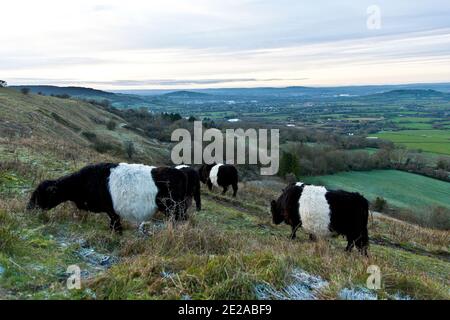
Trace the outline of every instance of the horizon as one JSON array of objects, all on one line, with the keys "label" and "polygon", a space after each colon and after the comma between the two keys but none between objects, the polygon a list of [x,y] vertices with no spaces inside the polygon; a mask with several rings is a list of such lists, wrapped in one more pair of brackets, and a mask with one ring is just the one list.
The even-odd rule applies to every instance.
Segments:
[{"label": "horizon", "polygon": [[[421,86],[450,85],[450,82],[425,82],[419,83],[414,82],[410,83],[405,83],[391,84],[387,83],[381,84],[358,84],[354,85],[318,86],[300,85],[302,86],[268,86],[246,87],[214,87],[192,88],[183,87],[179,88],[155,89],[156,88],[142,89],[111,89],[105,88],[99,89],[99,88],[83,86],[40,84],[8,84],[8,87],[49,87],[70,88],[91,89],[114,93],[140,92],[161,91],[175,92],[178,91],[189,91],[218,90],[230,90],[253,89],[277,89],[300,88],[318,89],[356,87],[390,87],[413,86]],[[419,90],[429,90],[424,88],[416,88]],[[431,90],[439,91],[436,88]]]},{"label": "horizon", "polygon": [[0,33],[0,77],[12,85],[48,85],[85,87],[111,91],[144,90],[181,90],[304,86],[309,87],[331,87],[377,85],[395,85],[409,83],[450,83],[450,2],[443,0],[396,2],[381,0],[376,3],[366,0],[356,3],[346,0],[335,3],[322,0],[314,4],[304,1],[283,0],[276,3],[266,0],[229,1],[229,2],[197,0],[187,3],[175,0],[163,1],[137,1],[130,6],[119,1],[83,0],[76,3],[63,3],[47,0],[35,3],[19,0],[3,4],[0,17],[9,32]]}]

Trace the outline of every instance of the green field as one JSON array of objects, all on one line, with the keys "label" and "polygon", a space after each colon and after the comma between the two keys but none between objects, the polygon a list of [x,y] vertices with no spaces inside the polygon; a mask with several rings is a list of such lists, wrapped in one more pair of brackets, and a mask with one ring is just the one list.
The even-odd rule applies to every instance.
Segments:
[{"label": "green field", "polygon": [[430,152],[442,154],[446,154],[450,155],[450,130],[402,130],[404,131],[388,132],[381,132],[375,135],[377,137],[382,139],[389,140],[397,144],[399,144],[411,149],[419,149]]},{"label": "green field", "polygon": [[[334,189],[338,188],[347,190],[360,192],[370,200],[372,200],[378,196],[385,198],[389,204],[399,207],[413,209],[422,209],[434,206],[441,206],[450,208],[450,183],[445,182],[423,176],[395,170],[372,170],[374,171],[347,172],[324,176],[308,177],[304,179],[307,183],[322,184]],[[428,210],[423,210],[422,213],[426,214]]]},{"label": "green field", "polygon": [[424,130],[429,130],[433,129],[433,121],[438,120],[437,118],[425,117],[396,117],[391,119],[391,121],[395,122],[399,127],[403,129]]}]

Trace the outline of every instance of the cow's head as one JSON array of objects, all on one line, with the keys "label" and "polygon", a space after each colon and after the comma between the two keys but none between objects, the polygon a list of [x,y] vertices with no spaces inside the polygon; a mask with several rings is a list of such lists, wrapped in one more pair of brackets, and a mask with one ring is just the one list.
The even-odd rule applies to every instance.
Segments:
[{"label": "cow's head", "polygon": [[60,199],[58,187],[55,182],[56,181],[46,180],[39,184],[32,194],[27,206],[27,210],[39,209],[48,210],[53,208],[57,206],[61,202]]},{"label": "cow's head", "polygon": [[276,200],[272,200],[271,203],[271,209],[272,219],[273,223],[278,225],[284,221],[284,216],[283,216],[281,207]]},{"label": "cow's head", "polygon": [[213,164],[204,164],[200,167],[198,171],[200,179],[200,180],[202,183],[206,183],[209,176],[211,169],[216,165],[215,161]]}]

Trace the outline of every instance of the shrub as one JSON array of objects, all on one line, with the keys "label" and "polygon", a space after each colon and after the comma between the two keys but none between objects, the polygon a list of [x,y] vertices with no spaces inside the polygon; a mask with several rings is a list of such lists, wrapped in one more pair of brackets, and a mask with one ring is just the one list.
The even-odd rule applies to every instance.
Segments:
[{"label": "shrub", "polygon": [[428,223],[431,228],[434,228],[446,230],[450,230],[450,210],[444,207],[440,207],[439,206],[431,208],[431,212],[429,218],[429,223]]},{"label": "shrub", "polygon": [[30,93],[30,89],[28,88],[22,88],[20,91],[22,94],[27,95]]},{"label": "shrub", "polygon": [[163,119],[170,120],[168,121],[174,122],[182,119],[182,116],[180,114],[176,113],[162,113],[162,115]]},{"label": "shrub", "polygon": [[101,141],[96,140],[92,145],[93,149],[100,153],[105,153],[114,149],[116,148],[111,144],[107,142]]},{"label": "shrub", "polygon": [[374,202],[372,206],[373,210],[379,212],[384,212],[387,208],[387,201],[382,197],[377,197]]},{"label": "shrub", "polygon": [[106,125],[107,129],[112,131],[116,129],[117,125],[117,123],[115,121],[111,120],[109,121],[108,121]]},{"label": "shrub", "polygon": [[97,137],[95,133],[87,131],[83,131],[82,134],[85,138],[91,142],[94,142],[95,141]]},{"label": "shrub", "polygon": [[436,168],[441,170],[450,171],[450,159],[448,158],[440,157],[437,162],[436,167]]}]

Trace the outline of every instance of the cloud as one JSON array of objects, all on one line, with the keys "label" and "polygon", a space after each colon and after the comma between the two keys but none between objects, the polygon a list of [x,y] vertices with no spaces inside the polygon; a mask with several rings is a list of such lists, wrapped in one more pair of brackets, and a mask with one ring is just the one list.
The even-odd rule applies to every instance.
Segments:
[{"label": "cloud", "polygon": [[134,1],[133,5],[119,0],[83,0],[72,2],[45,0],[37,2],[14,0],[1,5],[0,19],[9,31],[0,33],[0,77],[10,80],[31,78],[58,84],[87,84],[105,89],[161,87],[181,87],[285,85],[327,85],[414,81],[449,81],[450,39],[450,4],[447,0],[411,1],[377,0],[382,16],[381,30],[369,30],[366,25],[367,7],[373,3],[369,0],[332,2],[323,0],[310,1],[284,0],[277,1],[261,0],[194,0],[190,1],[174,0]]},{"label": "cloud", "polygon": [[92,85],[94,86],[101,85],[124,87],[132,86],[130,87],[153,86],[178,86],[201,85],[221,84],[262,82],[283,81],[299,81],[306,80],[306,78],[288,79],[275,78],[267,79],[247,78],[225,79],[163,79],[133,80],[123,80],[101,81],[93,81],[87,82],[74,79],[60,79],[38,78],[11,78],[9,80],[11,85],[27,84],[34,85],[38,84],[55,85],[77,85],[81,86]]}]

